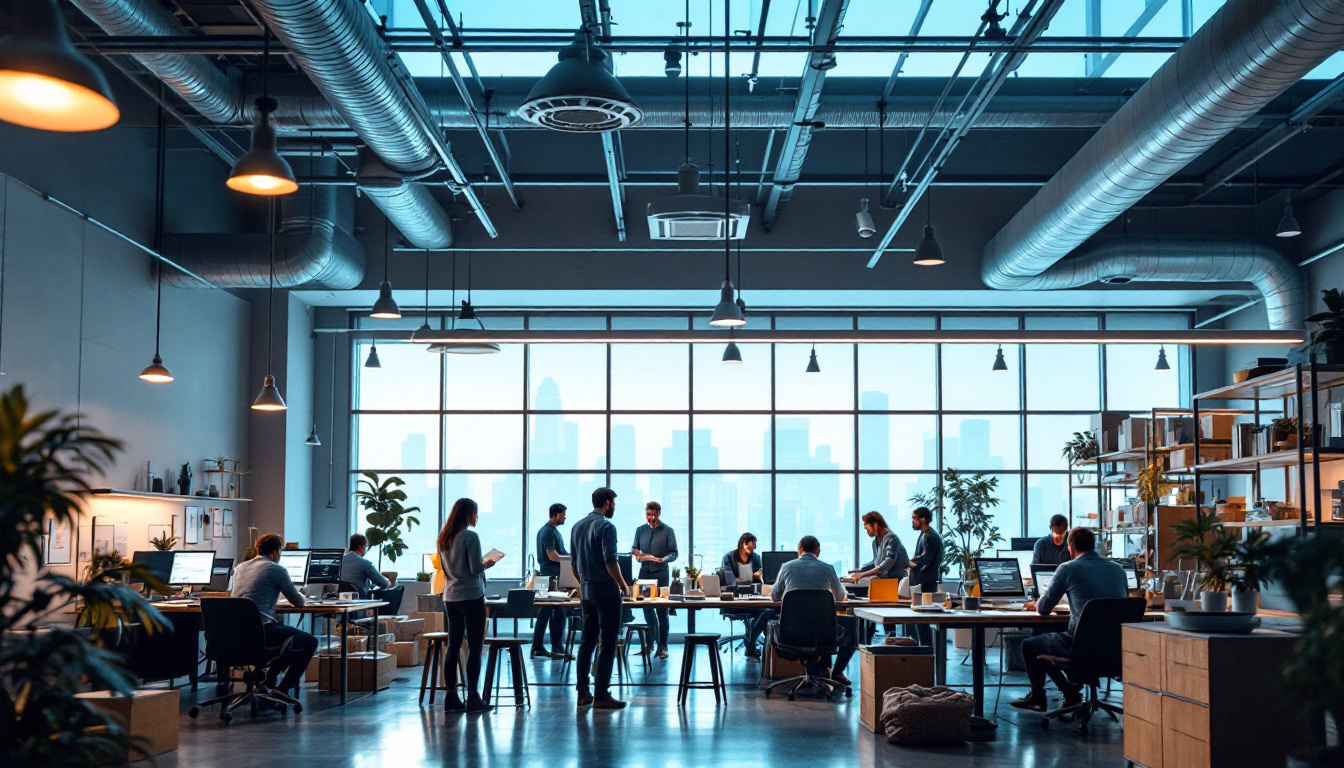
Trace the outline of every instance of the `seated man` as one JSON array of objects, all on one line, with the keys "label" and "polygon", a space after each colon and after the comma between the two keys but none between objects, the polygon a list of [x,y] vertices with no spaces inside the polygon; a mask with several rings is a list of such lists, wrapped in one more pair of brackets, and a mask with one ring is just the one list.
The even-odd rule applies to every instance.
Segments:
[{"label": "seated man", "polygon": [[1050,534],[1039,539],[1033,547],[1032,564],[1057,565],[1067,562],[1071,559],[1066,540],[1068,532],[1068,520],[1063,514],[1054,514],[1050,520]]},{"label": "seated man", "polygon": [[1126,575],[1121,565],[1101,557],[1095,550],[1095,534],[1089,529],[1080,527],[1072,530],[1067,537],[1070,560],[1060,565],[1039,603],[1026,603],[1024,610],[1036,610],[1042,615],[1048,615],[1064,596],[1068,597],[1070,609],[1069,631],[1065,633],[1051,633],[1038,635],[1023,641],[1022,650],[1031,688],[1028,695],[1011,703],[1015,708],[1043,712],[1048,708],[1044,684],[1047,673],[1063,694],[1065,706],[1080,703],[1082,694],[1057,667],[1040,660],[1040,656],[1070,656],[1072,641],[1072,634],[1085,605],[1094,598],[1126,597],[1128,592]]},{"label": "seated man", "polygon": [[356,533],[350,536],[349,549],[343,557],[339,579],[356,587],[363,598],[367,598],[374,588],[388,588],[391,584],[390,580],[383,576],[365,556],[368,542],[364,535]]},{"label": "seated man", "polygon": [[[801,539],[798,546],[798,559],[790,561],[781,566],[771,593],[772,600],[782,601],[787,591],[802,589],[829,590],[837,603],[846,599],[846,593],[834,568],[829,564],[819,560],[820,544],[816,537],[809,535]],[[834,668],[829,671],[822,671],[821,675],[847,686],[851,683],[842,672],[857,649],[857,620],[852,617],[838,617],[837,622],[837,642],[838,648]]]},{"label": "seated man", "polygon": [[[230,596],[250,599],[258,605],[263,621],[265,644],[277,648],[290,639],[289,651],[277,659],[268,671],[268,684],[296,695],[308,665],[318,647],[316,637],[297,628],[278,622],[275,611],[279,595],[283,594],[291,605],[302,608],[305,599],[292,582],[285,568],[279,565],[283,539],[279,534],[264,534],[256,543],[257,557],[240,564],[235,568],[230,588]],[[286,674],[277,686],[276,681],[282,671]]]}]

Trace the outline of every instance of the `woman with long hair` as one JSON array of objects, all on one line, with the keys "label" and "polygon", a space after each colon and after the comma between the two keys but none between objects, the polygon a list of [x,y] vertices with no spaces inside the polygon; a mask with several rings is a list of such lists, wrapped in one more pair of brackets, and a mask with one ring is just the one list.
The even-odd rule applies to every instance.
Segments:
[{"label": "woman with long hair", "polygon": [[[468,528],[475,526],[478,516],[478,504],[470,498],[460,498],[455,502],[437,541],[437,550],[446,580],[443,595],[443,602],[449,634],[445,665],[449,671],[449,688],[445,705],[446,711],[481,713],[491,709],[482,701],[478,688],[486,621],[485,598],[485,571],[498,561],[483,559],[478,535]],[[466,681],[468,697],[465,703],[457,696],[458,657],[464,638],[468,646]]]},{"label": "woman with long hair", "polygon": [[[720,572],[721,585],[733,589],[739,584],[747,585],[760,582],[762,565],[760,555],[756,554],[757,537],[749,532],[744,532],[739,538],[736,548],[723,556]],[[778,613],[771,609],[734,609],[725,613],[742,616],[749,621],[744,640],[746,656],[749,661],[761,661],[761,652],[756,645],[769,621],[778,618]]]}]

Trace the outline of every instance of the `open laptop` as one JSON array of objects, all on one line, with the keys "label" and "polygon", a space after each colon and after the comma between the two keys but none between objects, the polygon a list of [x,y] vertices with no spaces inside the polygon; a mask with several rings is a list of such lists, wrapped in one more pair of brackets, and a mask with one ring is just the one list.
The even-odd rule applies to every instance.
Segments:
[{"label": "open laptop", "polygon": [[1027,598],[1018,559],[1010,557],[1005,558],[976,558],[975,563],[981,598],[987,605],[1016,606],[1024,604]]}]

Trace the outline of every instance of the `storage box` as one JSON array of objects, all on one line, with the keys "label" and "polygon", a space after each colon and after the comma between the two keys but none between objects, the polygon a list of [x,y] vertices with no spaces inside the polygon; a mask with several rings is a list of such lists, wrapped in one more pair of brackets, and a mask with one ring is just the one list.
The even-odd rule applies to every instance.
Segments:
[{"label": "storage box", "polygon": [[425,631],[425,620],[417,618],[408,618],[393,625],[394,642],[409,642],[414,640],[414,638]]},{"label": "storage box", "polygon": [[[1195,465],[1194,452],[1194,445],[1174,449],[1168,453],[1168,468],[1173,470],[1190,468]],[[1201,445],[1201,459],[1199,463],[1207,463],[1231,459],[1231,446],[1221,445]]]},{"label": "storage box", "polygon": [[148,743],[147,754],[134,749],[127,757],[128,762],[177,750],[179,738],[179,691],[175,689],[156,690],[135,690],[130,698],[103,691],[76,694],[76,697],[114,717],[131,736],[146,739]]},{"label": "storage box", "polygon": [[913,685],[932,686],[934,682],[934,656],[930,654],[874,654],[866,647],[860,649],[861,722],[871,731],[878,732],[880,727],[877,721],[883,697],[886,691],[892,688]]},{"label": "storage box", "polygon": [[1146,447],[1148,423],[1150,419],[1138,417],[1130,417],[1121,422],[1119,429],[1117,450],[1124,451],[1141,450]]},{"label": "storage box", "polygon": [[390,634],[394,632],[394,628],[396,624],[409,618],[407,615],[396,615],[392,616],[382,616],[378,617],[378,630],[379,634],[386,633]]},{"label": "storage box", "polygon": [[310,661],[305,671],[304,682],[320,682],[320,661],[321,655],[315,655]]},{"label": "storage box", "polygon": [[804,671],[803,663],[796,661],[786,660],[776,654],[774,646],[770,643],[769,652],[763,662],[764,666],[763,675],[766,679],[777,680],[802,675]]},{"label": "storage box", "polygon": [[1219,520],[1224,523],[1231,522],[1244,522],[1245,518],[1246,510],[1244,502],[1240,503],[1235,503],[1230,501],[1226,503],[1216,505],[1216,513]]},{"label": "storage box", "polygon": [[1200,416],[1200,439],[1229,440],[1233,437],[1233,429],[1236,417],[1232,414],[1206,414]]},{"label": "storage box", "polygon": [[442,611],[426,611],[424,612],[414,612],[408,615],[413,619],[419,619],[424,622],[422,632],[438,632],[445,631],[444,618]]},{"label": "storage box", "polygon": [[1110,453],[1118,450],[1118,430],[1121,422],[1128,418],[1128,414],[1124,412],[1113,412],[1105,411],[1093,415],[1091,429],[1097,440],[1100,453]]},{"label": "storage box", "polygon": [[[390,654],[381,652],[374,654],[351,656],[348,661],[349,679],[347,690],[357,692],[380,690],[388,687],[395,673],[396,665],[396,657]],[[340,657],[324,656],[320,658],[319,677],[319,689],[325,691],[339,691],[341,687],[341,661]]]},{"label": "storage box", "polygon": [[1232,458],[1243,458],[1255,455],[1255,424],[1249,423],[1239,423],[1233,425],[1232,448]]},{"label": "storage box", "polygon": [[1180,416],[1176,417],[1167,417],[1159,419],[1159,446],[1173,446],[1192,443],[1194,438],[1195,424],[1193,416]]},{"label": "storage box", "polygon": [[421,662],[421,656],[419,652],[419,644],[413,640],[404,642],[393,642],[388,645],[388,652],[396,658],[396,667],[408,667],[419,666]]}]

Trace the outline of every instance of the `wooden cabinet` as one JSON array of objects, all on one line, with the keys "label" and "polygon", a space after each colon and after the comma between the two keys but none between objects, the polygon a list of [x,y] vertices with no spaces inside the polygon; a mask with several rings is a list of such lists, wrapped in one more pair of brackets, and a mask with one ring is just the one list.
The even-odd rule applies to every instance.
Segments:
[{"label": "wooden cabinet", "polygon": [[1248,635],[1223,635],[1182,632],[1156,623],[1124,626],[1122,640],[1125,691],[1124,750],[1126,759],[1146,768],[1197,768],[1284,765],[1286,754],[1297,747],[1323,743],[1320,723],[1299,708],[1289,707],[1282,672],[1284,662],[1291,656],[1296,637],[1287,633],[1260,630]]}]

